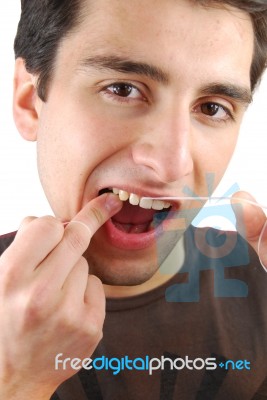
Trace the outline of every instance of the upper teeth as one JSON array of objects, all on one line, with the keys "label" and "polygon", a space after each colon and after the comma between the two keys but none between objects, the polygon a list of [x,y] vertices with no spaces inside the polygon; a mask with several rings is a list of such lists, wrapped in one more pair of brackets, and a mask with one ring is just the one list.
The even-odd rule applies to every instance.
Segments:
[{"label": "upper teeth", "polygon": [[116,188],[112,188],[113,193],[119,195],[120,200],[125,201],[129,200],[129,203],[133,205],[138,205],[142,208],[147,209],[161,210],[165,208],[170,208],[171,204],[165,201],[148,199],[143,198],[133,193],[128,193],[128,192],[124,190],[120,190]]}]

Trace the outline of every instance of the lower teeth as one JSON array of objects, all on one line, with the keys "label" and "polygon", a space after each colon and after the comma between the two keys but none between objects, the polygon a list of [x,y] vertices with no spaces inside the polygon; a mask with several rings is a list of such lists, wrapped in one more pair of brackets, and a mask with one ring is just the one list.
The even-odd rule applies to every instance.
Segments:
[{"label": "lower teeth", "polygon": [[150,222],[149,224],[137,225],[133,225],[133,226],[130,231],[130,233],[137,234],[147,232],[150,225]]},{"label": "lower teeth", "polygon": [[146,232],[152,230],[150,228],[152,224],[152,223],[141,224],[137,225],[133,224],[122,224],[118,222],[112,220],[112,222],[116,228],[124,232],[133,234],[137,234]]},{"label": "lower teeth", "polygon": [[112,222],[116,228],[124,232],[125,232],[129,233],[132,226],[132,224],[122,224],[112,220]]},{"label": "lower teeth", "polygon": [[120,223],[111,219],[115,227],[121,231],[128,233],[137,234],[141,233],[148,232],[157,228],[166,218],[168,214],[167,210],[163,211],[161,211],[156,213],[154,216],[152,221],[142,224]]}]

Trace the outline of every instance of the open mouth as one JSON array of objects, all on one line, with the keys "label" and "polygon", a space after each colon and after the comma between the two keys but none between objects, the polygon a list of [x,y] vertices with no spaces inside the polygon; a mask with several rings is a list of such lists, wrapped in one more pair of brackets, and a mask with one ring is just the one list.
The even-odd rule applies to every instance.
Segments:
[{"label": "open mouth", "polygon": [[112,192],[120,197],[123,202],[123,208],[115,215],[111,219],[112,224],[119,230],[125,233],[132,234],[139,234],[149,232],[155,229],[155,227],[161,223],[168,215],[172,208],[172,204],[165,201],[148,199],[141,197],[134,193],[130,193],[126,191],[115,188],[106,188],[99,191],[99,195],[109,192]]}]

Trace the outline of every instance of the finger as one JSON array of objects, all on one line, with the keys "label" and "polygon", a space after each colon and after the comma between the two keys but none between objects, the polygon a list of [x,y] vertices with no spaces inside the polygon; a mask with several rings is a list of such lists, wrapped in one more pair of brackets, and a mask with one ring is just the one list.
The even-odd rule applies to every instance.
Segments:
[{"label": "finger", "polygon": [[93,200],[85,206],[67,226],[65,230],[64,236],[56,248],[44,261],[38,268],[38,273],[41,279],[48,282],[55,287],[53,289],[61,289],[63,286],[66,279],[75,265],[88,247],[91,239],[96,230],[100,228],[110,217],[120,210],[122,203],[116,195],[107,193]]},{"label": "finger", "polygon": [[88,232],[90,235],[89,241],[96,231],[110,218],[121,209],[123,204],[117,195],[115,195],[112,193],[106,193],[93,200],[89,203],[74,217],[70,223],[74,222],[75,223],[79,222],[88,228]]},{"label": "finger", "polygon": [[31,222],[35,220],[38,217],[31,216],[27,216],[29,217],[24,218],[21,222],[16,235],[16,238],[18,238],[21,234]]},{"label": "finger", "polygon": [[25,277],[29,275],[47,256],[57,245],[61,240],[64,234],[64,228],[62,223],[58,220],[50,216],[37,218],[23,225],[21,233],[17,236],[13,242],[3,254],[1,258],[1,268],[8,270],[10,274],[16,276],[19,280],[22,276]]},{"label": "finger", "polygon": [[63,293],[62,302],[67,313],[76,317],[79,322],[79,325],[83,324],[85,336],[90,337],[91,347],[93,343],[93,348],[89,348],[91,353],[102,337],[103,326],[105,315],[105,296],[103,286],[100,280],[96,277],[92,275],[88,275],[88,266],[85,259],[81,258],[71,272],[65,283],[62,291]]},{"label": "finger", "polygon": [[250,244],[254,248],[257,253],[258,251],[258,246],[259,238],[261,234],[263,228],[266,221],[266,217],[264,213],[261,208],[254,205],[241,200],[243,199],[255,202],[255,200],[249,193],[245,192],[236,192],[232,198],[231,202],[236,216],[237,224],[237,229],[240,233]]},{"label": "finger", "polygon": [[34,216],[28,216],[26,217],[22,220],[20,224],[19,229],[20,230],[24,228],[30,223],[34,220],[38,218]]},{"label": "finger", "polygon": [[87,260],[83,257],[81,257],[76,264],[70,273],[65,281],[62,289],[63,293],[63,297],[66,297],[70,302],[69,307],[70,311],[74,306],[74,310],[77,304],[84,302],[84,297],[87,285],[89,272],[89,268]]},{"label": "finger", "polygon": [[[68,278],[68,287],[64,286],[64,294],[62,301],[64,310],[67,310],[67,316],[72,315],[78,323],[79,328],[83,327],[83,332],[88,342],[88,350],[91,354],[102,337],[103,326],[105,315],[105,298],[103,286],[100,280],[96,277],[92,275],[87,275],[87,279],[84,279],[85,285],[85,289],[82,294],[82,299],[80,299],[81,293],[77,294],[77,288],[75,282]],[[82,270],[84,268],[85,264],[78,263],[72,271],[69,277],[72,276],[77,279],[78,269]],[[82,271],[83,274],[86,271]],[[81,279],[80,282],[82,284]]]},{"label": "finger", "polygon": [[90,324],[96,331],[102,330],[105,316],[105,309],[106,305],[105,296],[103,285],[99,278],[93,275],[89,275],[86,289],[84,297],[85,304],[86,304],[88,320]]}]

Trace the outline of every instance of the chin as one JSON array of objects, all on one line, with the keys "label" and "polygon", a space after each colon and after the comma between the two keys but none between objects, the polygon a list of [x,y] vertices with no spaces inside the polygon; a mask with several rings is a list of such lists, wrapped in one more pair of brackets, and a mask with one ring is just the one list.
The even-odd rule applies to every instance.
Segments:
[{"label": "chin", "polygon": [[157,244],[158,245],[146,250],[126,251],[121,251],[118,249],[112,248],[108,245],[105,247],[99,247],[97,238],[93,238],[87,251],[84,255],[88,262],[90,273],[95,275],[101,280],[103,284],[117,286],[134,286],[143,284],[151,279],[159,269],[162,263],[170,253],[180,237],[177,233],[171,232],[169,234],[165,234]]},{"label": "chin", "polygon": [[103,259],[99,260],[93,256],[88,258],[88,262],[90,267],[90,273],[95,275],[101,280],[103,284],[115,286],[134,286],[142,284],[146,282],[154,276],[160,266],[155,262],[151,262],[146,261],[141,263],[137,261],[121,260],[112,260],[112,262]]}]

